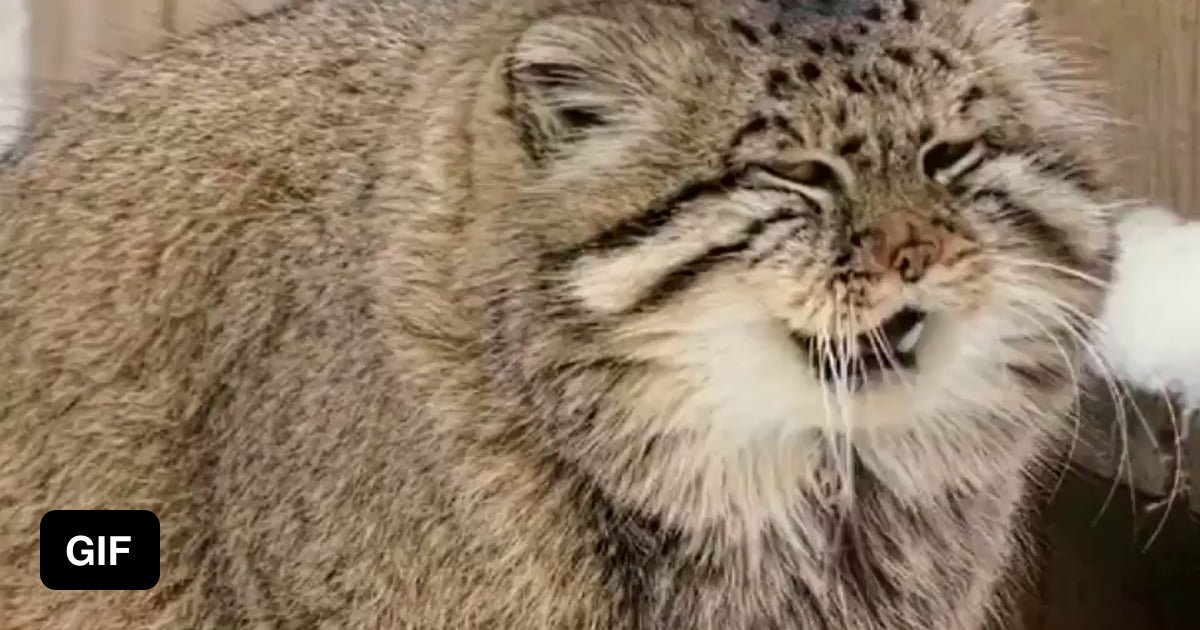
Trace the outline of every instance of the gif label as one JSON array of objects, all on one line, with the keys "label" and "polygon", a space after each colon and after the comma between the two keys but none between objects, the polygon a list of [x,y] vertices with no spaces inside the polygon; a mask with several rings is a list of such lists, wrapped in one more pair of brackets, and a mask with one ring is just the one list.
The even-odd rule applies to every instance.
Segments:
[{"label": "gif label", "polygon": [[160,576],[160,524],[156,515],[146,510],[57,510],[44,514],[40,527],[40,578],[45,587],[55,590],[146,590],[156,586]]}]

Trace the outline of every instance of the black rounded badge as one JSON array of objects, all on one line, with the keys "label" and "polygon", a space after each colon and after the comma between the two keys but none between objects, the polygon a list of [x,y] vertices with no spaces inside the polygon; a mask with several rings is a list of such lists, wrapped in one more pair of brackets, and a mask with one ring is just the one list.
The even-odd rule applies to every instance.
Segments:
[{"label": "black rounded badge", "polygon": [[46,587],[53,590],[146,590],[154,587],[160,579],[160,521],[154,513],[144,510],[55,510],[44,514],[40,526],[40,579]]}]

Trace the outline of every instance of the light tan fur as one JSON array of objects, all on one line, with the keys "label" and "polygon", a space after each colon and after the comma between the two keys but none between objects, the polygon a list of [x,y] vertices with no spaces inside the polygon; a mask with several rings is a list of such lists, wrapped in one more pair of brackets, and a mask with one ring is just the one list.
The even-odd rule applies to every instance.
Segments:
[{"label": "light tan fur", "polygon": [[[684,628],[977,629],[1005,614],[1010,580],[1019,580],[1029,482],[1069,426],[1082,343],[1102,293],[1116,199],[1097,171],[1103,117],[1064,72],[1017,0],[849,2],[843,15],[821,16],[815,1],[527,0],[315,0],[283,14],[214,31],[137,61],[46,119],[0,184],[0,628]],[[49,592],[37,582],[37,522],[47,509],[151,508],[163,522],[162,582],[148,593]],[[929,312],[915,371],[857,390],[852,359],[824,378],[792,340],[803,335],[826,357],[906,304]],[[914,281],[885,262],[908,227],[938,236],[939,257]],[[927,156],[941,143],[966,143],[963,154],[926,174]]]}]

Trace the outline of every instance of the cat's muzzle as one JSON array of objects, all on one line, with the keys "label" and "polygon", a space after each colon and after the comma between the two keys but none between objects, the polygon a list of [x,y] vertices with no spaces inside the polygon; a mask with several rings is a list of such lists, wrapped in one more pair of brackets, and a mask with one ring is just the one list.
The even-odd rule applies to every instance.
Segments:
[{"label": "cat's muzzle", "polygon": [[926,313],[914,308],[904,308],[872,328],[853,337],[825,337],[793,331],[792,338],[818,374],[823,383],[843,386],[853,390],[888,379],[889,375],[917,370],[916,348],[924,330]]}]

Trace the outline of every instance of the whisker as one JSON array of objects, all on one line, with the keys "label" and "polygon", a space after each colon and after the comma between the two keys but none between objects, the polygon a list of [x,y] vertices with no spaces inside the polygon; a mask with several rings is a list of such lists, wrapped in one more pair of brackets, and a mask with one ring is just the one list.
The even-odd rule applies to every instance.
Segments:
[{"label": "whisker", "polygon": [[876,328],[870,331],[869,338],[873,349],[887,361],[889,370],[885,371],[893,373],[905,389],[911,393],[915,393],[915,388],[913,384],[904,374],[903,370],[895,356],[892,350],[891,344],[884,340],[880,329]]},{"label": "whisker", "polygon": [[[833,341],[830,322],[826,322],[818,335],[818,345],[822,359],[820,371],[821,377],[823,404],[827,411],[826,422],[826,441],[832,462],[832,466],[836,479],[840,478],[840,473],[842,465],[837,446],[837,426],[839,411],[836,399],[831,401],[831,395],[837,397],[836,390],[838,386],[836,380],[834,354],[832,348]],[[841,488],[837,494],[841,494]]]},{"label": "whisker", "polygon": [[[865,361],[857,346],[857,336],[853,334],[853,330],[848,330],[846,336],[847,357],[856,373],[856,377],[860,388],[864,386],[867,377]],[[847,307],[850,321],[857,321],[857,315],[854,305],[852,304]],[[852,356],[848,353],[853,352]]]},{"label": "whisker", "polygon": [[[1036,288],[1033,282],[1023,282],[1023,288],[1034,293],[1034,300],[1028,301],[1028,305],[1036,307],[1048,302],[1063,312],[1050,314],[1066,326],[1065,330],[1077,340],[1080,346],[1090,357],[1097,372],[1103,380],[1114,403],[1115,420],[1121,435],[1121,458],[1116,476],[1098,518],[1105,512],[1117,488],[1117,481],[1121,475],[1121,469],[1126,468],[1131,499],[1136,503],[1136,483],[1128,446],[1128,418],[1125,411],[1125,404],[1131,402],[1135,416],[1143,430],[1151,437],[1155,435],[1146,416],[1125,383],[1115,376],[1115,371],[1095,345],[1078,329],[1079,325],[1086,326],[1093,331],[1102,330],[1104,326],[1096,318],[1088,315],[1069,303],[1046,291]],[[1171,410],[1172,429],[1176,427],[1174,411]],[[1171,494],[1176,494],[1173,487]]]},{"label": "whisker", "polygon": [[1043,269],[1060,273],[1085,282],[1097,288],[1106,289],[1111,285],[1111,281],[1105,280],[1091,274],[1059,264],[1050,262],[1019,258],[1013,258],[1001,255],[992,255],[993,259],[1018,268],[1032,268]]},{"label": "whisker", "polygon": [[1075,362],[1059,338],[1044,324],[1035,315],[1021,311],[1013,311],[1017,316],[1022,317],[1040,329],[1054,345],[1069,373],[1074,394],[1072,408],[1068,412],[1073,419],[1070,443],[1066,457],[1051,494],[1057,494],[1065,480],[1076,450],[1081,426],[1081,420],[1077,411],[1080,410],[1083,390],[1078,372],[1075,367]]},{"label": "whisker", "polygon": [[[836,404],[831,399],[831,385],[836,388],[836,384],[830,382],[835,376],[825,367],[834,365],[831,348],[832,338],[829,320],[822,324],[817,336],[815,345],[821,358],[820,367],[818,371],[821,386],[822,404],[825,411],[824,426],[825,439],[823,445],[830,458],[830,470],[818,472],[834,477],[830,483],[841,483],[840,474],[840,456],[837,445],[837,429],[835,423]],[[837,502],[842,492],[840,486],[835,493],[831,492],[829,496],[822,496],[822,507],[829,512],[837,512]],[[821,570],[827,579],[832,579],[834,568],[832,562],[824,562]]]},{"label": "whisker", "polygon": [[837,391],[843,436],[842,446],[843,454],[843,469],[844,479],[842,496],[846,506],[852,505],[854,491],[852,439],[853,430],[852,421],[853,412],[852,407],[851,383],[849,382],[851,361],[849,349],[850,338],[847,334],[847,325],[845,313],[835,310],[835,330],[840,348],[838,359],[838,369],[841,380],[841,385]]},{"label": "whisker", "polygon": [[[1173,451],[1169,457],[1171,468],[1171,476],[1170,487],[1166,489],[1166,498],[1148,505],[1146,509],[1148,513],[1161,508],[1162,516],[1143,549],[1146,553],[1163,530],[1174,506],[1175,499],[1181,495],[1184,488],[1186,474],[1183,469],[1184,461],[1183,446],[1188,439],[1190,431],[1190,418],[1185,417],[1182,423],[1178,423],[1174,403],[1169,395],[1166,400],[1173,437],[1171,440]],[[1162,440],[1156,435],[1152,435],[1156,450],[1162,446]],[[1165,467],[1168,462],[1161,462]]]},{"label": "whisker", "polygon": [[[1093,525],[1106,513],[1119,487],[1122,471],[1128,476],[1128,485],[1132,491],[1134,485],[1132,461],[1130,457],[1129,445],[1126,437],[1128,421],[1124,406],[1128,393],[1123,390],[1119,382],[1105,366],[1097,365],[1096,370],[1102,381],[1110,398],[1115,402],[1114,411],[1114,420],[1121,437],[1118,441],[1120,448],[1118,467],[1111,486],[1097,515]],[[1048,315],[1065,328],[1072,337],[1086,345],[1088,344],[1077,331],[1074,323],[1061,314],[1053,313]]]}]

